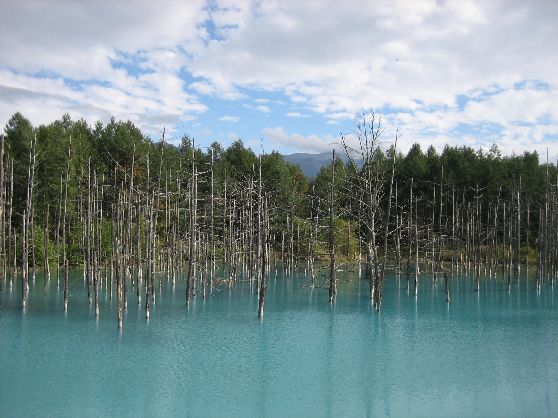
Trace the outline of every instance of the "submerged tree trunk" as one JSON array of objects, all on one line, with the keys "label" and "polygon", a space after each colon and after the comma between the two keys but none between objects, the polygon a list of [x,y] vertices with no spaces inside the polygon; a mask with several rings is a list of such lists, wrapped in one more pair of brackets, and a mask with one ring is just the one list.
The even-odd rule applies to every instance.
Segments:
[{"label": "submerged tree trunk", "polygon": [[334,205],[335,183],[335,150],[333,150],[332,155],[332,160],[331,164],[332,174],[330,189],[329,204],[329,252],[330,260],[329,277],[330,281],[329,288],[329,302],[332,303],[336,292],[336,283],[335,260],[334,230]]},{"label": "submerged tree trunk", "polygon": [[265,297],[267,281],[267,275],[268,251],[267,240],[268,242],[267,211],[268,210],[267,203],[267,199],[265,196],[263,199],[263,215],[262,224],[260,227],[262,230],[262,240],[260,244],[262,246],[260,267],[261,275],[261,282],[259,287],[258,308],[258,318],[263,319],[264,311]]},{"label": "submerged tree trunk", "polygon": [[28,176],[27,193],[25,210],[23,216],[23,236],[22,242],[23,246],[22,269],[22,305],[25,309],[28,300],[29,282],[29,234],[30,224],[32,223],[33,201],[33,192],[34,174],[36,158],[36,133],[32,139],[29,155]]},{"label": "submerged tree trunk", "polygon": [[451,303],[451,299],[450,294],[448,282],[448,275],[446,271],[444,274],[445,291],[446,297],[446,301],[448,304]]},{"label": "submerged tree trunk", "polygon": [[[6,226],[5,215],[5,190],[7,189],[5,184],[4,167],[4,135],[0,134],[0,247],[2,259],[2,276],[5,281],[7,274],[7,268],[8,260],[6,252],[6,237],[5,230]],[[0,293],[2,288],[0,287]]]},{"label": "submerged tree trunk", "polygon": [[194,147],[192,147],[192,167],[191,171],[190,206],[190,233],[189,256],[188,274],[186,288],[186,304],[190,302],[195,275],[196,261],[197,222],[197,175],[196,171]]},{"label": "submerged tree trunk", "polygon": [[121,236],[122,232],[121,223],[121,195],[120,192],[116,204],[116,228],[117,230],[115,236],[115,269],[117,285],[117,319],[118,329],[122,329],[123,327],[123,275],[121,259]]},{"label": "submerged tree trunk", "polygon": [[418,214],[417,216],[418,208],[418,200],[415,196],[415,240],[414,238],[415,244],[415,272],[414,291],[414,295],[416,296],[418,295],[419,273],[420,275],[419,266],[419,257],[418,222]]},{"label": "submerged tree trunk", "polygon": [[44,232],[44,251],[43,255],[44,261],[44,293],[46,294],[48,288],[48,284],[50,279],[49,256],[48,246],[49,242],[48,238],[49,230],[48,226],[50,206],[51,205],[47,204],[47,209],[45,221]]},{"label": "submerged tree trunk", "polygon": [[64,189],[63,218],[62,216],[62,251],[63,255],[62,255],[64,274],[64,311],[66,312],[68,308],[69,286],[69,269],[66,250],[66,242],[67,220],[68,192],[68,186],[70,179],[70,172],[71,150],[71,135],[70,135],[68,147],[67,162]]},{"label": "submerged tree trunk", "polygon": [[214,234],[214,207],[215,203],[214,180],[214,153],[212,148],[211,153],[211,180],[210,191],[211,195],[210,200],[210,233],[211,239],[210,246],[211,252],[210,277],[210,295],[214,294],[213,293],[213,283],[215,274],[216,266],[216,246]]},{"label": "submerged tree trunk", "polygon": [[8,226],[8,258],[7,262],[9,266],[14,259],[14,262],[12,268],[9,275],[10,277],[10,288],[13,284],[13,281],[16,270],[16,264],[15,260],[16,254],[16,243],[12,248],[12,226],[13,204],[13,161],[11,158],[9,161],[9,187],[8,210],[8,214],[7,218]]},{"label": "submerged tree trunk", "polygon": [[395,142],[393,149],[392,166],[390,183],[388,201],[387,215],[385,220],[384,231],[384,253],[382,266],[381,271],[378,276],[379,277],[378,284],[376,288],[376,296],[375,300],[376,304],[376,310],[379,311],[381,307],[382,299],[382,294],[383,280],[385,273],[387,265],[388,245],[389,229],[389,224],[391,216],[392,197],[393,191],[393,187],[395,172],[395,165],[397,141],[398,138],[396,134]]},{"label": "submerged tree trunk", "polygon": [[408,251],[407,258],[406,275],[407,289],[411,288],[410,287],[410,274],[411,267],[410,267],[412,255],[412,236],[413,214],[413,184],[415,179],[411,178],[410,191],[409,209],[408,220],[408,228],[407,226],[408,234]]}]

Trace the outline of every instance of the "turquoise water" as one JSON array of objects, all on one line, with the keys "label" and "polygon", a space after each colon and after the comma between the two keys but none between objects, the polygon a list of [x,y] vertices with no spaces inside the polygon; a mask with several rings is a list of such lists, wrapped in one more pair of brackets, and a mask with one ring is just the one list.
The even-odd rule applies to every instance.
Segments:
[{"label": "turquoise water", "polygon": [[131,295],[122,333],[117,330],[115,298],[112,302],[103,294],[100,300],[100,319],[88,305],[81,276],[72,276],[69,313],[63,314],[63,288],[52,279],[46,296],[40,274],[31,286],[29,307],[23,313],[20,304],[20,287],[2,282],[0,329],[0,416],[263,416],[308,417],[312,416],[471,417],[558,416],[558,292],[546,283],[539,295],[524,278],[509,291],[502,279],[483,279],[480,293],[475,293],[471,279],[451,278],[452,304],[446,305],[443,283],[435,284],[424,275],[417,299],[407,291],[405,281],[386,276],[382,312],[378,314],[370,307],[367,284],[351,272],[341,273],[335,305],[327,304],[327,288],[310,289],[302,275],[269,279],[264,322],[256,320],[257,298],[243,282],[230,289],[222,288],[204,301],[199,298],[186,308],[182,283],[174,288],[165,281],[149,322]]}]

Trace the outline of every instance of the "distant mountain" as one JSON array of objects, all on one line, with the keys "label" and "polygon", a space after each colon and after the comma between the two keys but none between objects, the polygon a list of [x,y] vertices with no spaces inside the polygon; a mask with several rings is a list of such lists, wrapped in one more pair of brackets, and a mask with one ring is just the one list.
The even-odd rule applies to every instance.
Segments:
[{"label": "distant mountain", "polygon": [[[296,153],[282,156],[287,162],[298,165],[306,176],[313,179],[319,172],[322,167],[331,163],[331,152],[325,152],[317,154],[303,153]],[[337,152],[336,156],[341,159],[347,164],[348,159],[344,152]],[[361,165],[357,161],[356,165]]]},{"label": "distant mountain", "polygon": [[302,171],[307,177],[312,178],[316,176],[319,172],[322,167],[328,164],[331,160],[331,152],[325,152],[320,154],[298,153],[292,154],[284,156],[285,160],[300,167]]}]

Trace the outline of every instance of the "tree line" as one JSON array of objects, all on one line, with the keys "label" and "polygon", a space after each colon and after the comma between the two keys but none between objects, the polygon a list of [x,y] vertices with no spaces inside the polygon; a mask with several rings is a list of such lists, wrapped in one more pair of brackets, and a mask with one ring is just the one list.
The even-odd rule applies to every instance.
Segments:
[{"label": "tree line", "polygon": [[[64,309],[69,309],[69,270],[82,269],[87,285],[89,302],[95,304],[97,315],[99,292],[104,291],[117,298],[119,327],[130,297],[143,304],[148,318],[162,279],[185,281],[185,301],[212,294],[216,285],[233,286],[238,280],[248,280],[259,298],[258,314],[263,317],[266,281],[273,265],[289,270],[304,268],[311,286],[319,285],[317,270],[323,268],[321,261],[328,261],[329,300],[333,303],[336,290],[335,273],[340,264],[358,261],[370,286],[370,298],[380,310],[384,272],[390,271],[405,278],[416,294],[422,270],[437,280],[449,271],[464,269],[474,273],[478,291],[482,272],[493,275],[499,270],[510,286],[519,279],[522,266],[536,263],[536,288],[555,277],[557,260],[555,205],[558,191],[557,170],[553,164],[541,162],[536,151],[503,157],[495,145],[488,151],[446,146],[440,154],[431,146],[424,152],[417,143],[404,155],[397,147],[397,138],[386,138],[378,114],[365,113],[358,116],[354,131],[340,137],[339,148],[332,151],[332,161],[312,179],[306,178],[298,166],[287,163],[278,152],[257,155],[238,139],[225,149],[217,141],[206,148],[197,147],[193,139],[185,135],[178,146],[170,144],[163,131],[160,140],[152,141],[129,121],[98,122],[92,126],[66,115],[50,124],[34,127],[21,113],[14,114],[5,127],[0,150],[0,273],[10,285],[21,278],[22,304],[28,303],[29,278],[44,273],[46,286],[52,275],[64,284]],[[343,152],[348,162],[335,156]]]}]

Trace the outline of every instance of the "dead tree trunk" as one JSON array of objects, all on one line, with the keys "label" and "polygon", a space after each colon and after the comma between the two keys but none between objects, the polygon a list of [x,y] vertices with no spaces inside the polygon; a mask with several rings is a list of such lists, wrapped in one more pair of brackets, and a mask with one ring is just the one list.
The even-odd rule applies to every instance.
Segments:
[{"label": "dead tree trunk", "polygon": [[[9,187],[8,210],[8,214],[7,219],[8,225],[8,266],[13,258],[15,260],[16,251],[15,244],[12,249],[12,225],[13,203],[13,161],[11,158],[9,161]],[[14,260],[13,270],[11,268],[10,275],[10,288],[13,284],[13,278],[15,274],[16,269],[16,265]]]},{"label": "dead tree trunk", "polygon": [[515,243],[515,252],[513,273],[516,281],[519,281],[519,276],[521,267],[520,266],[519,252],[521,248],[521,197],[520,199],[521,191],[521,176],[519,176],[519,185],[516,193],[517,219]]},{"label": "dead tree trunk", "polygon": [[444,272],[444,279],[445,287],[446,301],[448,304],[451,303],[450,290],[449,292],[448,277],[447,272]]},{"label": "dead tree trunk", "polygon": [[36,133],[32,139],[29,155],[28,178],[26,204],[23,216],[23,244],[22,289],[22,304],[25,309],[28,299],[29,283],[28,285],[29,277],[29,265],[28,261],[29,255],[29,233],[30,223],[32,222],[33,200],[33,190],[34,174],[36,158]]},{"label": "dead tree trunk", "polygon": [[410,287],[410,266],[412,255],[412,236],[413,214],[413,186],[414,180],[415,179],[411,178],[410,191],[409,209],[408,220],[408,251],[407,258],[406,275],[407,289],[411,288]]},{"label": "dead tree trunk", "polygon": [[399,209],[398,190],[398,184],[396,181],[395,188],[395,199],[396,221],[396,261],[397,277],[400,281],[401,273],[401,243],[402,233],[401,233],[403,225],[403,219]]},{"label": "dead tree trunk", "polygon": [[90,306],[92,302],[92,279],[91,264],[92,254],[91,250],[92,244],[92,235],[91,230],[92,226],[91,213],[92,208],[91,207],[91,157],[88,160],[87,187],[87,207],[85,223],[84,227],[85,237],[85,245],[86,243],[84,266],[86,274],[87,287],[88,295],[88,302]]},{"label": "dead tree trunk", "polygon": [[146,294],[145,308],[146,312],[146,319],[150,319],[151,299],[151,278],[153,274],[153,261],[152,252],[154,232],[154,194],[150,186],[149,153],[147,156],[147,163],[146,206],[148,209],[147,235],[146,254],[146,276],[145,278]]},{"label": "dead tree trunk", "polygon": [[68,308],[69,286],[69,269],[66,251],[66,242],[67,220],[68,192],[68,186],[70,179],[71,146],[71,135],[70,135],[68,147],[67,162],[64,190],[64,196],[62,225],[62,248],[63,256],[62,254],[64,273],[64,311],[66,312]]},{"label": "dead tree trunk", "polygon": [[[257,259],[260,260],[262,259],[262,254],[263,250],[262,245],[263,239],[262,232],[263,234],[262,223],[262,211],[263,207],[262,194],[262,174],[261,167],[262,169],[261,159],[261,155],[259,158],[259,171],[258,188],[258,215],[257,220],[258,224],[257,239],[258,244],[257,249]],[[261,268],[257,271],[257,289],[259,293],[262,281],[262,276],[263,272]]]},{"label": "dead tree trunk", "polygon": [[195,274],[196,262],[195,263],[196,253],[197,229],[197,220],[196,216],[197,212],[197,176],[195,162],[195,155],[194,146],[192,145],[191,177],[190,198],[190,233],[189,256],[188,274],[186,288],[186,303],[189,304],[191,297]]},{"label": "dead tree trunk", "polygon": [[95,219],[94,226],[94,233],[96,240],[94,238],[94,243],[96,244],[97,254],[94,258],[94,271],[93,278],[94,284],[95,314],[97,318],[99,315],[99,304],[98,300],[99,286],[99,280],[101,276],[101,237],[102,233],[101,229],[102,225],[102,196],[99,195],[99,188],[97,182],[96,170],[93,175],[94,181],[94,186],[95,194],[93,215]]},{"label": "dead tree trunk", "polygon": [[123,276],[121,254],[121,237],[122,233],[121,208],[121,200],[122,198],[120,190],[116,204],[116,227],[117,231],[115,235],[115,264],[117,287],[117,321],[119,330],[123,329]]},{"label": "dead tree trunk", "polygon": [[310,221],[310,231],[309,254],[309,268],[311,280],[312,289],[315,285],[315,271],[314,267],[315,255],[315,243],[317,239],[317,223],[318,217],[313,215],[316,211],[315,204],[315,190],[313,185],[312,190],[311,202]]},{"label": "dead tree trunk", "polygon": [[329,289],[329,302],[332,303],[336,292],[336,283],[335,260],[334,230],[334,204],[335,182],[335,150],[333,150],[332,155],[332,160],[331,165],[332,175],[330,188],[329,205],[329,249],[330,263],[329,276],[330,280]]},{"label": "dead tree trunk", "polygon": [[211,244],[210,242],[211,250],[211,256],[210,279],[210,295],[214,294],[213,293],[213,282],[215,274],[216,262],[216,247],[214,235],[214,199],[215,201],[214,192],[214,153],[212,148],[211,153],[211,181],[210,190],[211,194],[210,207],[210,226]]},{"label": "dead tree trunk", "polygon": [[262,246],[260,267],[261,273],[261,282],[259,287],[258,310],[258,318],[263,319],[265,299],[267,276],[268,248],[267,244],[268,238],[268,229],[267,224],[268,212],[267,199],[265,196],[263,199],[263,215],[262,224],[258,227],[262,229],[262,240],[259,244]]},{"label": "dead tree trunk", "polygon": [[379,311],[381,307],[382,299],[382,295],[383,279],[385,275],[385,271],[387,266],[388,244],[389,230],[389,224],[391,216],[391,207],[392,203],[393,187],[395,172],[395,168],[396,150],[398,137],[396,136],[393,150],[392,165],[388,202],[387,215],[385,220],[384,231],[384,254],[382,266],[381,271],[379,275],[378,285],[376,289],[376,310]]},{"label": "dead tree trunk", "polygon": [[4,135],[0,134],[0,224],[0,235],[1,233],[0,242],[2,254],[2,275],[5,281],[7,274],[7,265],[6,242],[5,230],[6,226],[5,219],[5,209],[4,211],[5,203],[5,192],[6,188],[4,182],[5,184],[4,167]]},{"label": "dead tree trunk", "polygon": [[49,233],[49,227],[48,229],[49,221],[49,214],[50,206],[51,205],[47,204],[47,210],[45,219],[44,234],[44,250],[43,254],[44,262],[44,291],[46,295],[50,278],[49,258],[48,260],[49,254],[48,247],[49,241],[48,237]]},{"label": "dead tree trunk", "polygon": [[418,224],[418,200],[415,196],[415,237],[414,242],[415,240],[415,270],[414,293],[416,297],[418,295],[419,273],[420,275],[419,264],[419,247]]}]

